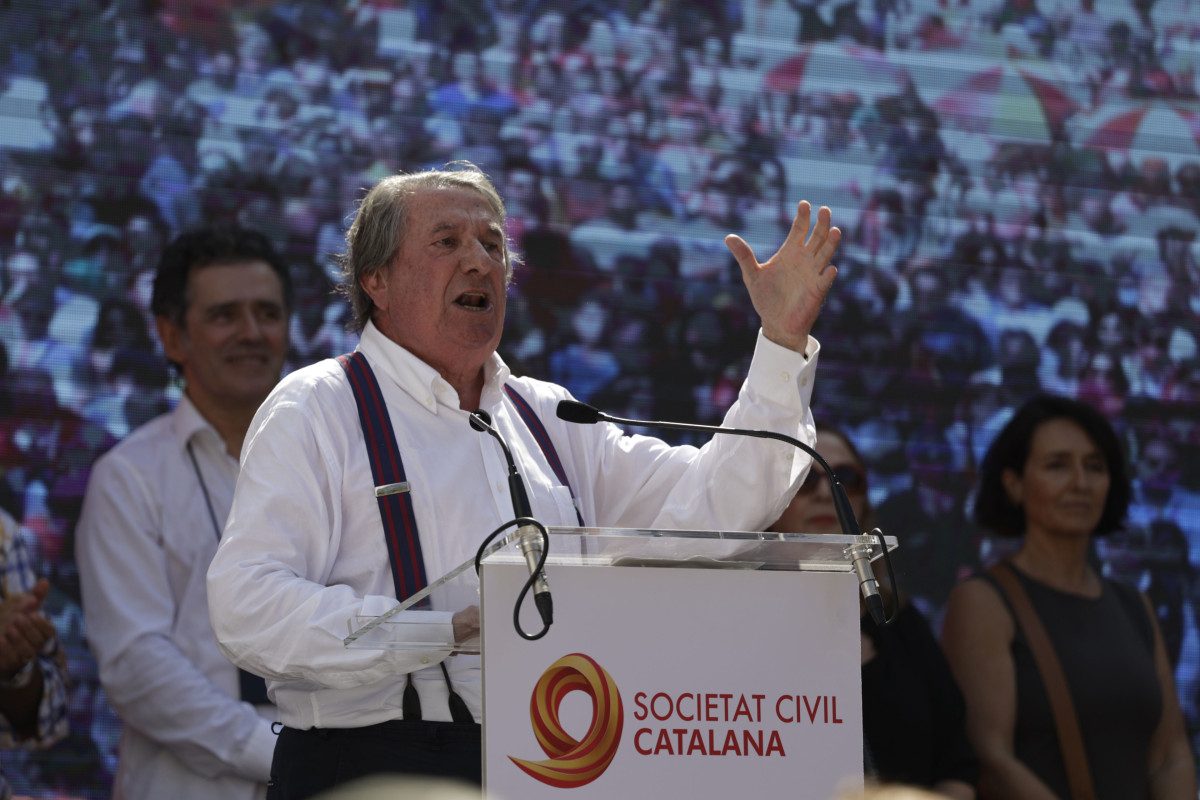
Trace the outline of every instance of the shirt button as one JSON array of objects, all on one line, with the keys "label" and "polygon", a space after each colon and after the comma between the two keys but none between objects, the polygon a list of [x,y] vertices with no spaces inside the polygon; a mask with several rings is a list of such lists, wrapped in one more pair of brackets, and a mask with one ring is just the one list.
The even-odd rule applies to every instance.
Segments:
[{"label": "shirt button", "polygon": [[428,407],[432,407],[434,404],[434,398],[426,396],[425,403]]},{"label": "shirt button", "polygon": [[501,482],[497,482],[495,485],[498,494],[502,494],[504,490],[503,485]]},{"label": "shirt button", "polygon": [[420,660],[420,664],[426,665],[430,663],[430,659],[426,656],[422,656]]},{"label": "shirt button", "polygon": [[808,382],[807,377],[802,377],[799,381],[799,385],[802,387],[806,386]]},{"label": "shirt button", "polygon": [[780,372],[780,378],[782,382],[786,382],[790,381],[790,374],[787,372]]}]

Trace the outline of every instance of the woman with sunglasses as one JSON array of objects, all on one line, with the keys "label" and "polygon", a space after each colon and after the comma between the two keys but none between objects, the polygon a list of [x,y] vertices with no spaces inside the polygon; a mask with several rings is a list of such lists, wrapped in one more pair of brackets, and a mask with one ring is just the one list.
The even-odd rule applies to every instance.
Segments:
[{"label": "woman with sunglasses", "polygon": [[[1119,439],[1104,415],[1084,402],[1040,394],[1025,402],[995,439],[984,457],[974,508],[976,522],[1002,536],[1022,538],[1019,549],[1002,565],[961,583],[950,596],[941,633],[946,655],[967,699],[969,734],[982,762],[982,796],[1028,800],[1080,797],[1120,800],[1196,798],[1195,761],[1189,747],[1164,643],[1149,604],[1137,590],[1100,577],[1088,558],[1094,539],[1120,528],[1129,505],[1130,480]],[[1067,700],[1073,708],[1054,709],[1056,698]]]},{"label": "woman with sunglasses", "polygon": [[[965,736],[965,706],[939,646],[922,614],[902,597],[884,588],[886,607],[897,619],[887,627],[876,627],[860,606],[864,745],[869,779],[924,787],[946,797],[967,800],[975,797],[974,786],[980,769]],[[769,528],[773,531],[825,534],[841,534],[826,474],[815,464],[780,519]],[[864,530],[873,526],[864,461],[850,440],[839,430],[817,423],[817,451],[829,463],[848,495],[855,515]],[[899,610],[891,612],[894,602],[899,602]]]}]

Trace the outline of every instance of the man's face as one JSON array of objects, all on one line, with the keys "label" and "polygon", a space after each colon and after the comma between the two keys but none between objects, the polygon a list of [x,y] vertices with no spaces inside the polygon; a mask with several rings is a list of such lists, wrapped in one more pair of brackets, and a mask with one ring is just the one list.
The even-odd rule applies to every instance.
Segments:
[{"label": "man's face", "polygon": [[454,386],[462,379],[474,379],[500,343],[506,307],[506,241],[501,223],[483,196],[472,189],[422,189],[410,198],[407,231],[397,255],[388,267],[364,278],[363,286],[376,305],[373,320],[382,333],[435,368]]},{"label": "man's face", "polygon": [[258,406],[279,380],[288,344],[288,322],[281,281],[272,268],[262,260],[207,266],[191,272],[188,283],[188,303],[183,327],[161,317],[156,320],[167,356],[182,367],[187,393],[202,413]]}]

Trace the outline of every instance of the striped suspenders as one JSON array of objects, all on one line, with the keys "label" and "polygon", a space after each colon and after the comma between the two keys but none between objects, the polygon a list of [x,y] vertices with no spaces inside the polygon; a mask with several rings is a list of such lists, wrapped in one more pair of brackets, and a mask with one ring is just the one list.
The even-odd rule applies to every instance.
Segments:
[{"label": "striped suspenders", "polygon": [[[398,445],[378,383],[366,358],[359,352],[338,356],[338,361],[346,372],[355,396],[369,459],[389,553],[397,598],[401,600],[425,587],[427,581],[413,506]],[[545,427],[528,402],[506,384],[503,389],[533,434],[556,477],[574,496],[561,461]],[[576,503],[576,518],[583,527],[582,516]]]},{"label": "striped suspenders", "polygon": [[425,587],[427,583],[416,520],[399,449],[378,382],[369,364],[361,353],[356,352],[338,357],[339,362],[346,372],[355,396],[370,463],[387,544],[397,599],[402,600]]}]

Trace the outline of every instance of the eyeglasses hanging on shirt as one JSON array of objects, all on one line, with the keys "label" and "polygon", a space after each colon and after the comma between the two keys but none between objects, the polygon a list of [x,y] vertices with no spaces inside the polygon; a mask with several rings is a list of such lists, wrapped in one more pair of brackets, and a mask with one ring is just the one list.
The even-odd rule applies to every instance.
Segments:
[{"label": "eyeglasses hanging on shirt", "polygon": [[[264,704],[270,702],[267,692],[265,680],[261,677],[238,668],[240,699],[246,702],[254,704]],[[219,542],[224,528],[218,521],[207,486],[190,441],[185,446],[204,497],[209,516],[216,537]]]}]

